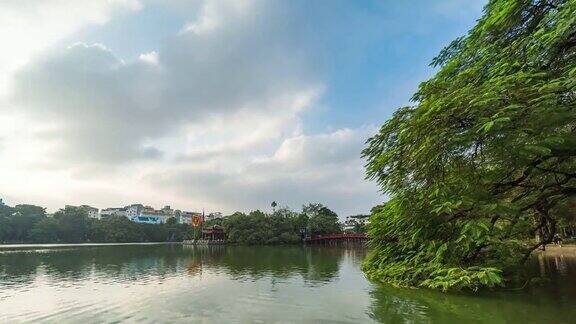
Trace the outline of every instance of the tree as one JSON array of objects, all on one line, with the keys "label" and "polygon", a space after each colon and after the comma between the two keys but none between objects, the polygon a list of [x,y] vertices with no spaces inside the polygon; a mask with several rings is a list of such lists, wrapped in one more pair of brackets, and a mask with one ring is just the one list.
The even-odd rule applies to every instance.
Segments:
[{"label": "tree", "polygon": [[55,243],[59,240],[58,236],[59,228],[59,224],[57,220],[53,218],[45,218],[40,221],[34,225],[30,232],[30,240],[35,243]]},{"label": "tree", "polygon": [[284,244],[297,243],[301,241],[300,230],[307,226],[307,216],[302,213],[296,213],[285,206],[276,210],[271,214],[266,214],[258,210],[254,211],[247,215],[243,213],[237,212],[224,218],[222,222],[229,243],[235,243],[252,245],[256,244],[260,245],[269,244]]},{"label": "tree", "polygon": [[299,236],[299,232],[298,213],[291,210],[287,207],[284,207],[277,210],[272,214],[270,218],[271,226],[273,234],[273,238],[270,239],[271,243],[294,243],[300,240]]},{"label": "tree", "polygon": [[8,241],[13,231],[12,229],[12,225],[11,221],[6,215],[0,214],[0,243],[7,241]]},{"label": "tree", "polygon": [[65,208],[60,210],[54,214],[54,219],[58,221],[58,236],[61,241],[68,243],[78,243],[87,241],[89,236],[90,220],[85,210],[79,207],[67,206]]},{"label": "tree", "polygon": [[[177,241],[194,238],[197,233],[191,226],[184,224],[178,224],[175,218],[169,218],[165,224],[142,224],[136,223],[123,216],[111,216],[101,219],[95,219],[89,218],[85,210],[81,208],[68,206],[58,211],[51,217],[46,217],[44,208],[31,205],[20,205],[16,207],[0,206],[0,242],[67,243],[98,242],[110,243],[123,242],[154,242]],[[301,241],[301,229],[308,227],[309,219],[306,213],[314,215],[316,232],[332,232],[338,230],[332,225],[337,224],[337,215],[320,204],[311,204],[306,208],[306,212],[298,213],[284,207],[277,209],[270,215],[258,210],[246,214],[238,212],[226,217],[207,221],[204,226],[209,227],[215,225],[223,227],[230,243],[249,244],[284,244],[297,243]]]},{"label": "tree", "polygon": [[311,235],[322,235],[335,233],[339,233],[342,231],[341,227],[339,223],[337,214],[331,210],[321,204],[309,204],[303,207],[303,214],[309,217],[308,222],[309,231]]},{"label": "tree", "polygon": [[26,204],[19,204],[14,207],[14,211],[19,213],[24,216],[28,216],[40,218],[46,217],[46,209],[43,207],[34,205]]},{"label": "tree", "polygon": [[12,213],[9,217],[11,225],[11,235],[10,239],[14,241],[21,242],[26,242],[29,238],[30,232],[34,225],[46,217],[45,208],[39,206],[31,205],[26,205],[23,204],[15,206],[12,210]]},{"label": "tree", "polygon": [[560,210],[576,193],[576,4],[574,0],[538,0],[534,1],[492,0],[485,7],[483,16],[467,35],[452,42],[431,62],[440,69],[433,78],[421,84],[413,99],[416,105],[399,109],[369,142],[362,155],[367,159],[367,175],[378,182],[392,199],[373,213],[369,232],[374,248],[364,267],[369,277],[400,285],[421,286],[444,289],[473,288],[498,285],[515,275],[534,249],[551,242],[563,217]]}]

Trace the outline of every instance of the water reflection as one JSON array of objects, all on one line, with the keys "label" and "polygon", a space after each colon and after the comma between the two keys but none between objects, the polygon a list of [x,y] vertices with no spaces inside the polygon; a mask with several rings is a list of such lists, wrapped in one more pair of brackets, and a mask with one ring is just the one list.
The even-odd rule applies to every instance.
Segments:
[{"label": "water reflection", "polygon": [[343,255],[343,249],[317,248],[319,247],[305,248],[300,246],[274,247],[261,247],[257,248],[240,246],[236,247],[212,246],[183,246],[184,251],[189,253],[188,270],[190,274],[201,273],[203,268],[215,271],[223,271],[232,279],[242,281],[255,281],[265,277],[273,277],[277,279],[286,279],[296,275],[301,276],[307,284],[313,285],[325,283],[338,278],[339,265]]},{"label": "water reflection", "polygon": [[[368,302],[366,290],[368,283],[359,273],[359,266],[364,254],[339,248],[290,246],[286,247],[198,247],[174,245],[148,245],[144,246],[99,246],[34,250],[0,251],[0,322],[41,321],[117,321],[121,320],[187,322],[191,320],[214,322],[258,322],[279,321],[300,322],[333,321],[345,318],[344,323],[369,320],[365,312]],[[352,295],[355,302],[348,303]]]},{"label": "water reflection", "polygon": [[422,289],[399,289],[384,285],[375,287],[370,293],[372,299],[369,314],[375,320],[385,323],[412,322],[456,323],[473,322],[498,323],[574,323],[576,316],[576,309],[573,305],[573,299],[576,294],[576,259],[573,255],[543,254],[534,257],[528,269],[534,274],[549,278],[541,284],[523,289],[507,289],[496,291],[486,291],[475,294],[467,293],[452,293],[448,294]]},{"label": "water reflection", "polygon": [[474,322],[507,323],[522,322],[571,323],[576,316],[572,301],[576,291],[576,256],[564,254],[543,254],[533,259],[531,271],[553,278],[538,288],[469,294],[447,294],[419,289],[399,289],[367,282],[360,269],[367,250],[336,247],[239,247],[223,246],[199,247],[175,245],[132,246],[64,247],[53,249],[12,251],[0,250],[0,322],[42,321],[61,322],[113,322],[127,320],[137,322],[296,322],[300,323],[333,322],[354,323],[371,321],[386,323],[411,322],[425,323],[429,322],[452,323]]},{"label": "water reflection", "polygon": [[0,289],[9,286],[32,284],[37,278],[40,270],[50,281],[69,282],[81,281],[91,277],[97,277],[120,281],[139,281],[151,276],[160,279],[184,273],[192,276],[200,275],[205,272],[223,273],[234,280],[245,281],[255,281],[265,277],[273,277],[279,280],[285,279],[298,275],[309,285],[320,285],[337,279],[343,250],[336,248],[306,248],[298,246],[282,247],[262,247],[257,249],[250,247],[226,247],[222,246],[202,247],[171,245],[160,245],[156,246],[116,246],[86,247],[70,249],[53,249],[29,251],[0,251]]}]

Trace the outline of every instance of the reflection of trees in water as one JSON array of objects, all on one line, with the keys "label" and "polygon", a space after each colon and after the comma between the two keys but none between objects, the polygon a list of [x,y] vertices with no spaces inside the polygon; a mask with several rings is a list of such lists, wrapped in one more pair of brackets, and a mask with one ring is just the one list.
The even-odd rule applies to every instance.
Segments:
[{"label": "reflection of trees in water", "polygon": [[363,262],[367,255],[369,251],[369,249],[364,245],[357,245],[352,248],[347,248],[349,249],[344,250],[344,254],[347,259],[350,263],[359,268],[361,268]]},{"label": "reflection of trees in water", "polygon": [[0,253],[0,277],[5,278],[4,283],[14,282],[25,284],[33,281],[40,268],[52,279],[58,281],[79,281],[93,275],[114,280],[138,280],[145,276],[153,275],[161,278],[175,272],[182,267],[184,254],[179,246],[159,245],[151,245],[149,246],[109,246],[87,247],[60,249],[49,249],[31,252],[22,251],[5,253]]},{"label": "reflection of trees in water", "polygon": [[336,279],[338,277],[339,267],[346,250],[342,248],[334,247],[313,247],[306,248],[306,254],[308,267],[306,273],[302,274],[304,280],[311,284],[316,284],[326,282]]},{"label": "reflection of trees in water", "polygon": [[478,295],[463,293],[445,293],[424,289],[398,288],[382,285],[370,292],[372,303],[367,314],[375,320],[385,323],[400,323],[405,322],[428,323],[453,323],[486,322],[506,323],[514,319],[509,312],[501,311],[503,308],[510,307],[514,308],[515,304],[505,305],[503,300],[497,294],[487,298]]},{"label": "reflection of trees in water", "polygon": [[0,290],[4,289],[7,286],[27,284],[29,282],[33,281],[37,274],[37,270],[41,263],[40,260],[30,253],[21,253],[5,252],[0,254]]},{"label": "reflection of trees in water", "polygon": [[572,296],[576,295],[576,255],[564,255],[559,253],[557,254],[539,254],[531,260],[531,277],[539,276],[545,280],[537,289],[545,291],[547,296],[552,296],[552,298],[561,300],[565,296]]},{"label": "reflection of trees in water", "polygon": [[124,281],[146,280],[152,278],[160,279],[184,273],[195,276],[209,270],[226,274],[236,280],[256,280],[266,277],[271,277],[275,280],[285,279],[298,275],[309,285],[322,284],[338,277],[339,268],[343,258],[350,250],[340,248],[320,247],[285,246],[272,247],[268,246],[257,247],[239,246],[217,246],[201,247],[173,245],[136,245],[132,246],[106,246],[54,249],[31,252],[20,251],[0,254],[0,276],[4,285],[11,284],[23,285],[32,282],[41,270],[51,279],[62,283],[79,281],[94,276],[105,280]]},{"label": "reflection of trees in water", "polygon": [[476,322],[524,322],[528,323],[537,322],[562,323],[572,322],[576,316],[576,310],[573,306],[573,297],[576,293],[576,257],[546,257],[540,256],[533,259],[529,267],[529,272],[539,274],[542,268],[550,279],[541,285],[520,289],[506,288],[494,291],[482,291],[478,293],[444,293],[422,289],[402,289],[384,285],[377,286],[370,294],[372,298],[372,304],[369,309],[369,315],[375,320],[388,323],[405,322],[430,322],[453,323]]},{"label": "reflection of trees in water", "polygon": [[[569,280],[575,276],[576,276],[576,255],[564,255],[560,253],[549,254],[541,253],[533,258],[533,263],[538,262],[538,274],[542,277],[550,277],[555,278],[564,277]],[[531,268],[535,270],[535,266]]]},{"label": "reflection of trees in water", "polygon": [[256,280],[266,277],[271,277],[275,279],[287,279],[299,274],[309,285],[329,281],[337,277],[341,260],[345,250],[338,248],[332,248],[316,247],[308,248],[300,246],[283,246],[279,247],[267,246],[252,247],[248,246],[230,246],[226,247],[220,246],[184,246],[192,253],[192,257],[201,261],[193,264],[201,264],[202,268],[218,271],[225,271],[233,280]]},{"label": "reflection of trees in water", "polygon": [[368,314],[373,319],[383,323],[428,322],[426,314],[421,310],[425,306],[417,300],[399,294],[391,288],[380,287],[380,288],[373,291],[370,294],[372,298],[372,305],[370,306]]}]

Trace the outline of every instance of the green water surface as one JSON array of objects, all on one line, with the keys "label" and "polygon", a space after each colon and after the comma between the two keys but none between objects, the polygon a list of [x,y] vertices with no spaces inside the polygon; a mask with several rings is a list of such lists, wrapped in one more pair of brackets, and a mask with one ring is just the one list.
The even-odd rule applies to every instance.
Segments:
[{"label": "green water surface", "polygon": [[367,250],[361,248],[288,246],[276,247],[199,247],[160,244],[154,245],[23,247],[17,250],[0,248],[0,323],[34,322],[73,323],[114,322],[261,323],[360,323],[373,322],[396,323],[576,323],[576,259],[569,256],[542,257],[534,260],[534,271],[541,271],[552,275],[553,280],[542,287],[525,290],[490,292],[479,294],[449,294],[417,289],[398,289],[368,282],[359,268]]}]

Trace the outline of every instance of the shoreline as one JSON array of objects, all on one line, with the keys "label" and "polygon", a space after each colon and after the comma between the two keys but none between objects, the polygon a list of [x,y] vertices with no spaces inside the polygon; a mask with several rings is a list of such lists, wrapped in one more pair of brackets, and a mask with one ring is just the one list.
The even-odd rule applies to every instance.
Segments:
[{"label": "shoreline", "polygon": [[88,247],[111,246],[119,246],[142,245],[161,245],[182,244],[182,242],[129,242],[125,243],[61,243],[39,244],[0,244],[0,251],[21,250],[44,249],[57,248],[80,247]]}]

